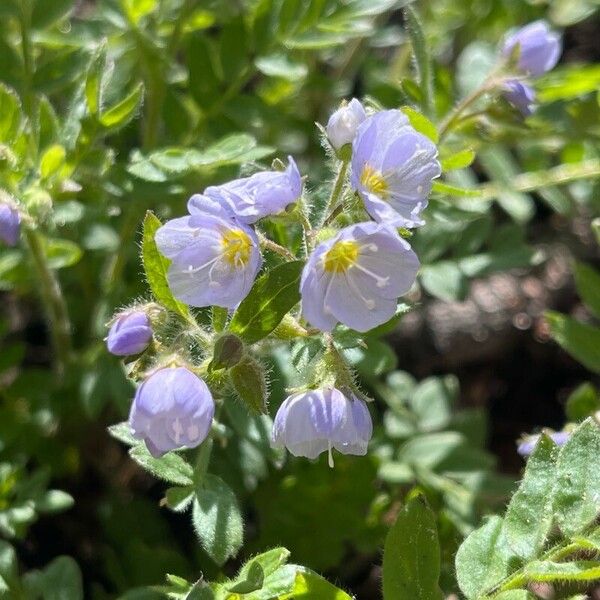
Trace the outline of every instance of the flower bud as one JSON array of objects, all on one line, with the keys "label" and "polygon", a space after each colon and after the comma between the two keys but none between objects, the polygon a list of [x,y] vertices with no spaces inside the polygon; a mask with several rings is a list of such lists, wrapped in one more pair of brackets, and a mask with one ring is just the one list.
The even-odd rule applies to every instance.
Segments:
[{"label": "flower bud", "polygon": [[239,363],[243,355],[244,347],[242,340],[237,335],[227,333],[223,335],[216,340],[213,351],[213,357],[209,367],[210,370],[230,368]]},{"label": "flower bud", "polygon": [[357,99],[353,98],[348,104],[343,105],[330,116],[326,128],[327,136],[332,146],[336,151],[341,149],[344,146],[353,142],[359,125],[365,120],[366,114],[363,106]]},{"label": "flower bud", "polygon": [[259,413],[266,413],[266,381],[264,369],[258,361],[247,355],[234,366],[229,371],[231,382],[238,396],[252,412]]},{"label": "flower bud", "polygon": [[535,91],[527,84],[517,80],[510,80],[504,83],[504,96],[507,101],[518,110],[520,111],[523,116],[529,116],[533,113],[536,98]]},{"label": "flower bud", "polygon": [[6,203],[0,203],[0,241],[9,246],[15,246],[18,242],[20,234],[20,215],[16,208],[10,204]]},{"label": "flower bud", "polygon": [[154,457],[158,457],[171,450],[182,447],[193,448],[201,444],[206,438],[210,430],[215,408],[213,398],[206,384],[200,378],[184,367],[170,367],[160,369],[151,374],[137,389],[130,412],[129,423],[133,437],[144,441],[149,451]]},{"label": "flower bud", "polygon": [[106,341],[109,352],[118,356],[127,356],[139,354],[147,347],[151,340],[153,334],[149,319],[145,312],[139,311],[127,311],[119,315],[111,327]]}]

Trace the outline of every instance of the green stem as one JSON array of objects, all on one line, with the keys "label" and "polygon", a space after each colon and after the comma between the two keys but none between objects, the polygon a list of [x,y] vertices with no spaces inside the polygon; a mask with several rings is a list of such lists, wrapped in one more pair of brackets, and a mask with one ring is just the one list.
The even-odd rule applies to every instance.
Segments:
[{"label": "green stem", "polygon": [[62,375],[71,358],[71,326],[66,303],[64,299],[59,281],[54,271],[49,267],[44,250],[41,237],[35,230],[25,229],[25,238],[29,247],[40,281],[40,293],[46,310],[55,352],[54,360],[57,373]]},{"label": "green stem", "polygon": [[296,260],[296,257],[287,249],[266,237],[263,233],[257,231],[261,247],[276,253],[284,258],[289,261]]},{"label": "green stem", "polygon": [[338,208],[339,201],[342,194],[346,178],[349,162],[348,160],[341,160],[336,177],[325,211],[326,217],[323,222],[323,226],[330,224],[337,215],[336,211]]}]

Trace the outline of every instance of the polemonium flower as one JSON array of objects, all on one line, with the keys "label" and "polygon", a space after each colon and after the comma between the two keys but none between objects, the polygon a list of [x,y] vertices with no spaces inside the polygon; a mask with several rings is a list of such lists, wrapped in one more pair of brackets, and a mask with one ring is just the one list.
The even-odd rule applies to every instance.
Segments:
[{"label": "polemonium flower", "polygon": [[541,20],[531,23],[517,30],[506,38],[502,47],[503,56],[509,56],[517,45],[519,46],[518,61],[518,67],[524,72],[534,76],[538,76],[552,69],[558,61],[562,50],[562,44],[560,34],[551,30],[545,21]]},{"label": "polemonium flower", "polygon": [[214,413],[214,401],[208,388],[202,380],[187,369],[182,367],[161,368],[149,376],[137,389],[129,415],[129,423],[133,437],[144,441],[150,453],[157,457],[171,450],[182,447],[193,448],[199,445],[207,436],[210,429]]},{"label": "polemonium flower", "polygon": [[[266,216],[282,212],[289,205],[295,202],[300,198],[302,191],[302,178],[295,162],[291,156],[288,157],[289,165],[285,171],[264,171],[245,178],[239,179],[217,186],[211,186],[205,189],[204,195],[209,197],[226,207],[242,223],[251,224]],[[188,207],[192,213],[194,203],[193,196]]]},{"label": "polemonium flower", "polygon": [[437,148],[431,140],[418,132],[411,126],[407,117],[400,110],[386,110],[368,117],[359,127],[353,143],[351,184],[360,195],[367,211],[376,221],[399,227],[415,227],[423,224],[420,214],[427,205],[427,199],[431,191],[433,180],[441,174],[441,168],[437,158],[438,153]]},{"label": "polemonium flower", "polygon": [[156,232],[155,238],[159,251],[172,261],[167,274],[169,285],[174,296],[184,303],[199,307],[214,305],[230,309],[235,308],[249,292],[262,263],[258,238],[252,229],[232,218],[226,208],[210,198],[200,195],[192,197],[188,205],[191,215],[169,221]]},{"label": "polemonium flower", "polygon": [[0,203],[0,241],[9,246],[15,246],[18,242],[20,234],[20,216],[18,210],[8,203]]},{"label": "polemonium flower", "polygon": [[272,433],[272,443],[274,447],[285,447],[295,456],[302,456],[313,459],[323,452],[328,450],[330,466],[333,466],[331,453],[332,447],[344,454],[365,455],[372,432],[372,421],[365,403],[352,395],[347,396],[338,389],[321,389],[298,393],[288,397],[279,408],[274,421]]},{"label": "polemonium flower", "polygon": [[535,92],[532,87],[525,83],[517,80],[511,80],[504,83],[504,94],[503,94],[507,101],[520,111],[524,116],[528,116],[533,113],[536,97]]},{"label": "polemonium flower", "polygon": [[128,311],[119,315],[110,328],[106,341],[109,352],[118,356],[126,356],[138,354],[144,350],[149,344],[153,334],[149,318],[144,311]]},{"label": "polemonium flower", "polygon": [[[535,435],[529,436],[522,442],[518,445],[517,451],[520,455],[526,457],[531,454],[540,438],[540,433]],[[553,432],[548,434],[557,446],[562,446],[567,442],[571,435],[569,432],[560,431],[562,432]]]},{"label": "polemonium flower", "polygon": [[336,236],[318,245],[309,258],[303,270],[301,281],[302,311],[304,316],[313,326],[328,332],[339,322],[361,332],[367,331],[387,321],[395,314],[398,298],[409,291],[415,280],[419,265],[419,261],[409,244],[390,227],[372,222],[354,224],[340,231]]},{"label": "polemonium flower", "polygon": [[336,150],[341,149],[344,145],[351,144],[355,137],[358,127],[366,118],[366,113],[363,106],[357,99],[353,98],[348,104],[343,105],[330,116],[326,128],[327,136],[332,147]]}]

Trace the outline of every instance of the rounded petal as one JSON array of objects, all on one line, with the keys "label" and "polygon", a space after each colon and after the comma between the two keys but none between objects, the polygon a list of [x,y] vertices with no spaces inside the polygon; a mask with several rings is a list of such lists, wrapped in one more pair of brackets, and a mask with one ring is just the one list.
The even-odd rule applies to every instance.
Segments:
[{"label": "rounded petal", "polygon": [[504,83],[504,96],[506,100],[521,112],[525,116],[532,114],[536,98],[535,92],[529,85],[517,80],[512,80]]},{"label": "rounded petal", "polygon": [[107,339],[107,346],[110,353],[119,356],[125,356],[138,354],[146,348],[152,338],[152,330],[148,316],[143,311],[134,311],[120,315],[111,327]]},{"label": "rounded petal", "polygon": [[354,140],[358,127],[366,119],[366,114],[363,106],[357,99],[353,98],[347,105],[342,106],[331,115],[326,126],[326,130],[328,138],[333,148],[337,150],[350,143]]}]

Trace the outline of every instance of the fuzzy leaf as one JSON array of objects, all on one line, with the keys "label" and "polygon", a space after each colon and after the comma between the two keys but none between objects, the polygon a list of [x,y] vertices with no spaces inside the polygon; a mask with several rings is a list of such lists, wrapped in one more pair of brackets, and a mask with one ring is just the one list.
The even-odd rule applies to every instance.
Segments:
[{"label": "fuzzy leaf", "polygon": [[193,481],[193,470],[190,464],[186,462],[183,458],[174,452],[170,452],[159,458],[152,457],[146,448],[142,443],[129,449],[129,453],[132,459],[154,476],[167,482],[183,486],[191,485]]},{"label": "fuzzy leaf", "polygon": [[126,125],[135,117],[142,102],[144,89],[142,84],[140,83],[124,98],[120,101],[100,114],[99,123],[107,129],[114,130],[120,129]]}]

